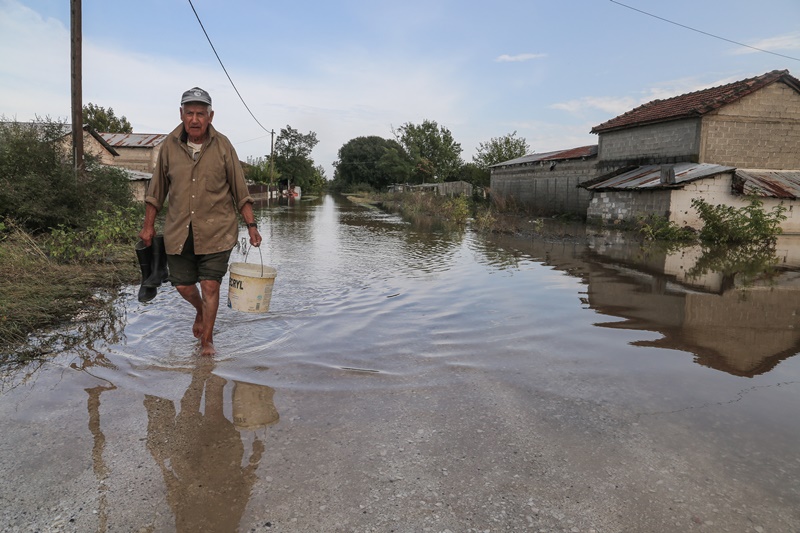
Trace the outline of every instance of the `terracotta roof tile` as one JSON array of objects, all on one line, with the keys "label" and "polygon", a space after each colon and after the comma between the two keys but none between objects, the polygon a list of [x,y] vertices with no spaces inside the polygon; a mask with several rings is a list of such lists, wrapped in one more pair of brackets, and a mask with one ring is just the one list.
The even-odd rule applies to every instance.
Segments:
[{"label": "terracotta roof tile", "polygon": [[591,133],[596,133],[678,119],[701,116],[738,100],[760,89],[777,81],[782,81],[793,87],[800,93],[800,80],[790,75],[788,70],[774,70],[763,75],[662,100],[655,100],[644,104],[612,119],[592,128]]}]

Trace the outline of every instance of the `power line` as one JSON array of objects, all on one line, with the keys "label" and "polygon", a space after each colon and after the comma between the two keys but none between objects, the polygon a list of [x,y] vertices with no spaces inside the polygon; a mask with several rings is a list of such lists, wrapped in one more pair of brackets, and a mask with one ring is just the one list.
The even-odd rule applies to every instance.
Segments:
[{"label": "power line", "polygon": [[622,3],[616,0],[610,0],[611,2],[621,6],[646,15],[663,21],[698,33],[718,39],[747,48],[762,52],[797,61],[800,61],[800,58],[797,58],[763,49],[752,46],[716,35],[694,28],[670,20],[630,6]]},{"label": "power line", "polygon": [[245,107],[257,124],[266,132],[271,133],[257,119],[248,106],[239,92],[230,76],[205,29],[199,16],[192,3],[192,0],[188,0],[191,7],[196,17],[198,22],[210,45],[222,68],[230,82],[236,93],[239,97]]}]

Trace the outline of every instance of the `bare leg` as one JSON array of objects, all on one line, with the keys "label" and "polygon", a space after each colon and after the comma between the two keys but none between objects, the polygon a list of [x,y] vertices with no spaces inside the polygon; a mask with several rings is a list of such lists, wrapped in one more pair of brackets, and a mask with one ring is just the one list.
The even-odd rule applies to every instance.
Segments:
[{"label": "bare leg", "polygon": [[213,280],[201,280],[200,285],[202,293],[202,333],[200,337],[201,345],[201,355],[214,355],[216,352],[213,343],[213,332],[219,305],[220,291],[221,283]]},{"label": "bare leg", "polygon": [[219,305],[220,282],[212,280],[200,280],[200,289],[195,285],[180,285],[176,288],[183,298],[195,307],[197,314],[192,328],[194,336],[201,341],[201,355],[211,356],[216,353],[213,343],[213,332]]},{"label": "bare leg", "polygon": [[203,304],[202,297],[198,289],[197,285],[179,285],[175,288],[183,298],[190,303],[197,311],[196,317],[192,328],[194,337],[201,338],[203,331]]}]

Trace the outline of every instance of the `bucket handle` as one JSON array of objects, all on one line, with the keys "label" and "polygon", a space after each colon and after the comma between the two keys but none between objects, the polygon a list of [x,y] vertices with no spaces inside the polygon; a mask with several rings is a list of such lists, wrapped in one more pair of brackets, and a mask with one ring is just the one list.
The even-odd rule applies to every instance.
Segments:
[{"label": "bucket handle", "polygon": [[[261,267],[261,276],[263,279],[264,271],[263,257],[261,247],[257,247],[259,252]],[[244,262],[247,263],[247,258],[250,251],[253,247],[252,245],[245,245],[247,246],[245,250],[244,258]],[[242,240],[242,244],[244,245],[247,243],[243,237]]]}]

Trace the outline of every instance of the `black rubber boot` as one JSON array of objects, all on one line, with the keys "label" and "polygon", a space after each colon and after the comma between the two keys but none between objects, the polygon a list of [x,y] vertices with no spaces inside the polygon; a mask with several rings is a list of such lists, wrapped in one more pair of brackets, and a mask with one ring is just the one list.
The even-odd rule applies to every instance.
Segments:
[{"label": "black rubber boot", "polygon": [[164,236],[158,235],[153,238],[151,249],[152,258],[151,259],[151,272],[149,276],[145,278],[142,284],[144,287],[153,288],[159,287],[162,283],[167,281],[169,276],[167,264],[167,257],[163,237]]},{"label": "black rubber boot", "polygon": [[145,246],[141,240],[135,244],[135,249],[137,257],[142,274],[142,284],[138,292],[138,301],[144,303],[150,301],[156,296],[157,292],[156,287],[148,287],[144,285],[144,281],[148,279],[152,273],[152,251],[153,247]]}]

